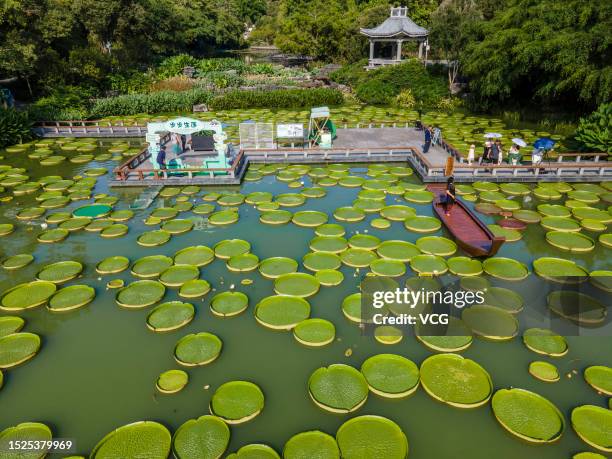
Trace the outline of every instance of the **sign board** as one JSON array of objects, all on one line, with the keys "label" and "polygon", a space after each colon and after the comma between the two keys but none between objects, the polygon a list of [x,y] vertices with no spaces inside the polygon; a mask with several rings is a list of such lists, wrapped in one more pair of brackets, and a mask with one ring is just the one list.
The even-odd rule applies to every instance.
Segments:
[{"label": "sign board", "polygon": [[218,133],[222,133],[222,126],[220,122],[215,120],[209,121],[204,121],[185,117],[181,117],[162,122],[148,123],[147,128],[148,135],[161,132],[169,132],[186,135],[205,130],[210,130]]},{"label": "sign board", "polygon": [[297,138],[304,139],[304,129],[302,124],[279,124],[276,126],[277,130],[276,136],[279,138]]},{"label": "sign board", "polygon": [[147,133],[145,137],[145,141],[150,144],[156,144],[160,143],[161,137],[159,134],[153,133]]}]

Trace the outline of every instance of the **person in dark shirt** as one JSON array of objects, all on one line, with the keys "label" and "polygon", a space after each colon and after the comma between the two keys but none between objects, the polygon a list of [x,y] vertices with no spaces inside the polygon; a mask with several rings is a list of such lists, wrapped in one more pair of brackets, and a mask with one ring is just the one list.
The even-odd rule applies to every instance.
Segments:
[{"label": "person in dark shirt", "polygon": [[450,214],[450,210],[455,202],[455,189],[454,180],[453,176],[450,176],[447,181],[447,185],[445,195],[444,208],[446,216]]},{"label": "person in dark shirt", "polygon": [[423,150],[423,153],[427,153],[430,147],[432,138],[431,131],[429,128],[425,128],[424,137],[425,135],[425,142]]},{"label": "person in dark shirt", "polygon": [[161,145],[160,150],[157,155],[156,160],[157,164],[159,165],[160,169],[165,169],[167,168],[166,163],[166,153],[165,146]]}]

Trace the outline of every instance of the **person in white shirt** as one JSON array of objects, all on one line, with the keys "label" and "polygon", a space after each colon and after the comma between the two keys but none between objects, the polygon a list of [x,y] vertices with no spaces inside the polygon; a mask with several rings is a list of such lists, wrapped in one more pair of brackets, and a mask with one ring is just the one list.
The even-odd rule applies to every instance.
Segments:
[{"label": "person in white shirt", "polygon": [[469,149],[467,157],[467,161],[470,166],[474,160],[475,156],[475,146],[476,145],[472,144]]}]

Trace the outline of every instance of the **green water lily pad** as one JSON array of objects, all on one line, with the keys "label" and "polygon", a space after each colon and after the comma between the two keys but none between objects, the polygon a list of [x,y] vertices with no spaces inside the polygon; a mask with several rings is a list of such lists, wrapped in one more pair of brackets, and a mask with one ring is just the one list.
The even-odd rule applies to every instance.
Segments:
[{"label": "green water lily pad", "polygon": [[194,279],[186,282],[181,286],[178,293],[180,297],[187,298],[197,298],[206,295],[211,289],[210,283],[203,279]]},{"label": "green water lily pad", "polygon": [[379,276],[394,277],[398,277],[404,275],[406,271],[406,267],[404,263],[400,261],[396,260],[388,259],[376,259],[369,264],[371,272]]},{"label": "green water lily pad", "polygon": [[90,303],[95,297],[95,289],[87,285],[70,285],[72,286],[65,287],[56,292],[50,299],[47,307],[52,312],[64,312],[80,308]]},{"label": "green water lily pad", "polygon": [[610,248],[612,248],[612,233],[607,233],[599,236],[598,241],[604,246]]},{"label": "green water lily pad", "polygon": [[565,338],[549,329],[535,328],[531,328],[524,331],[523,336],[523,342],[527,348],[536,353],[553,357],[560,357],[568,353],[568,345]]},{"label": "green water lily pad", "polygon": [[215,256],[221,259],[229,259],[235,256],[244,254],[249,252],[251,248],[250,243],[244,240],[240,239],[233,239],[229,240],[223,240],[219,242],[213,247]]},{"label": "green water lily pad", "polygon": [[441,275],[448,271],[448,267],[445,260],[441,256],[429,254],[420,254],[411,258],[410,262],[410,266],[412,270],[422,275]]},{"label": "green water lily pad", "polygon": [[496,206],[502,208],[496,203],[501,202],[507,204],[509,200],[506,200],[504,194],[498,191],[484,191],[479,194],[479,199],[484,202],[489,203],[494,203]]},{"label": "green water lily pad", "polygon": [[492,203],[482,202],[480,202],[474,206],[474,209],[478,212],[487,215],[493,215],[497,214],[501,212],[501,208],[496,205]]},{"label": "green water lily pad", "polygon": [[219,226],[228,225],[235,223],[239,220],[239,214],[237,210],[222,210],[211,213],[208,217],[208,221],[210,224]]},{"label": "green water lily pad", "polygon": [[403,398],[413,393],[418,388],[419,382],[419,370],[416,364],[407,358],[393,354],[379,354],[369,358],[362,364],[361,371],[365,378],[371,391],[380,396],[390,398]]},{"label": "green water lily pad", "polygon": [[416,242],[416,246],[423,253],[441,256],[448,256],[454,254],[457,249],[456,243],[446,238],[438,236],[428,236],[419,238]]},{"label": "green water lily pad", "polygon": [[65,229],[56,228],[44,231],[37,236],[37,240],[42,243],[54,243],[63,241],[69,234],[69,231]]},{"label": "green water lily pad", "polygon": [[6,336],[18,332],[22,329],[25,324],[25,320],[23,318],[16,316],[2,316],[0,319],[0,337]]},{"label": "green water lily pad", "polygon": [[488,373],[478,364],[474,361],[455,354],[436,354],[424,360],[420,367],[421,383],[426,392],[435,399],[449,405],[461,408],[475,408],[486,404],[491,397],[493,390],[492,382]]},{"label": "green water lily pad", "polygon": [[348,266],[358,268],[368,267],[373,261],[377,259],[377,255],[373,252],[369,250],[361,249],[351,248],[341,253],[340,257],[343,263]]},{"label": "green water lily pad", "polygon": [[404,222],[404,225],[408,230],[420,233],[433,232],[439,230],[441,227],[441,222],[437,218],[428,216],[420,216],[416,215],[407,218]]},{"label": "green water lily pad", "polygon": [[45,304],[50,297],[54,294],[57,288],[56,284],[48,281],[35,281],[21,284],[20,284],[4,292],[0,300],[0,309],[8,311],[16,311],[36,307]]},{"label": "green water lily pad", "polygon": [[221,418],[210,415],[206,415],[195,419],[191,419],[182,424],[176,431],[173,438],[172,449],[174,454],[177,459],[219,459],[227,449],[230,439],[230,431],[228,425]]},{"label": "green water lily pad", "polygon": [[572,214],[579,220],[590,219],[598,221],[602,223],[607,224],[612,223],[612,216],[610,213],[600,209],[589,207],[584,207],[580,208],[576,208],[572,210]]},{"label": "green water lily pad", "polygon": [[548,294],[547,299],[547,303],[550,310],[558,315],[581,325],[595,325],[601,323],[606,320],[607,311],[605,306],[595,298],[579,292],[568,290],[556,290]]},{"label": "green water lily pad", "polygon": [[218,197],[217,203],[221,206],[238,206],[244,202],[245,198],[242,194],[235,193],[237,194],[228,194]]},{"label": "green water lily pad", "polygon": [[0,337],[0,369],[4,369],[11,368],[26,362],[35,356],[39,351],[41,344],[41,340],[39,336],[32,333],[22,332],[19,332]]},{"label": "green water lily pad", "polygon": [[51,442],[53,437],[53,433],[47,425],[36,422],[24,422],[15,426],[9,427],[0,432],[0,450],[4,451],[3,456],[7,459],[19,458],[20,459],[41,459],[47,456],[47,452],[49,448],[45,447],[28,451],[24,450],[12,453],[10,446],[16,442]]},{"label": "green water lily pad", "polygon": [[84,229],[89,232],[100,232],[105,229],[113,225],[113,221],[109,219],[105,218],[95,220],[88,224]]},{"label": "green water lily pad", "polygon": [[241,272],[248,272],[257,269],[259,262],[259,258],[255,255],[251,253],[242,254],[233,256],[227,261],[226,266],[230,271]]},{"label": "green water lily pad", "polygon": [[391,205],[383,208],[380,212],[381,217],[385,218],[392,221],[404,221],[408,218],[416,216],[416,211],[411,207],[403,205]]},{"label": "green water lily pad", "polygon": [[283,207],[294,207],[303,205],[306,201],[306,197],[300,194],[296,193],[285,193],[277,195],[275,200]]},{"label": "green water lily pad", "polygon": [[521,240],[523,236],[521,232],[515,229],[503,227],[499,225],[495,224],[487,225],[489,229],[493,234],[494,236],[499,237],[503,237],[505,240],[505,242],[515,242]]},{"label": "green water lily pad", "polygon": [[336,209],[333,213],[334,218],[339,221],[356,222],[363,220],[365,217],[365,211],[360,208],[348,206],[344,206]]},{"label": "green water lily pad", "polygon": [[331,224],[327,223],[319,226],[315,230],[315,234],[318,236],[325,236],[340,237],[344,236],[345,232],[344,227],[338,224]]},{"label": "green water lily pad", "polygon": [[450,316],[448,325],[442,324],[423,324],[418,320],[415,326],[415,335],[418,341],[431,350],[437,352],[460,352],[468,348],[472,343],[473,339],[471,331],[460,319]]},{"label": "green water lily pad", "polygon": [[495,306],[508,312],[514,314],[516,314],[523,310],[524,304],[522,296],[513,290],[501,287],[487,287],[483,293],[484,303],[490,305]]},{"label": "green water lily pad", "polygon": [[159,281],[166,286],[171,287],[179,287],[188,281],[193,280],[198,278],[200,273],[198,267],[191,265],[175,265],[169,267],[160,274]]},{"label": "green water lily pad", "polygon": [[191,231],[194,225],[194,224],[191,220],[181,219],[174,219],[166,221],[162,226],[161,229],[171,234],[180,234]]},{"label": "green water lily pad", "polygon": [[580,233],[573,233],[562,231],[550,231],[546,233],[546,241],[550,244],[560,249],[575,253],[579,253],[588,252],[594,249],[595,245],[595,241],[590,237]]},{"label": "green water lily pad", "polygon": [[[152,255],[150,256],[142,257],[134,263],[131,269],[132,275],[142,278],[150,278],[157,277],[164,271],[173,265],[173,260],[169,257],[162,255]],[[123,260],[119,260],[118,264],[123,264]]]},{"label": "green water lily pad", "polygon": [[0,225],[0,237],[5,236],[10,234],[14,231],[15,227],[13,224],[9,223],[3,223],[1,224]]},{"label": "green water lily pad", "polygon": [[165,295],[165,289],[164,285],[156,281],[150,280],[142,280],[133,282],[119,290],[116,296],[116,301],[120,306],[128,308],[143,308],[151,305],[159,301]]},{"label": "green water lily pad", "polygon": [[310,377],[308,383],[309,394],[312,400],[321,408],[335,413],[347,413],[355,411],[359,408],[366,402],[368,394],[368,384],[361,372],[351,366],[343,364],[333,364],[328,367],[322,367],[314,371]]},{"label": "green water lily pad", "polygon": [[342,272],[332,269],[323,269],[315,272],[315,277],[321,285],[328,286],[335,286],[340,284],[344,280],[344,276]]},{"label": "green water lily pad", "polygon": [[292,213],[286,210],[270,210],[263,212],[260,216],[260,221],[265,224],[274,225],[283,225],[288,223],[292,218]]},{"label": "green water lily pad", "polygon": [[504,429],[523,440],[534,443],[550,443],[559,439],[563,432],[565,424],[564,418],[560,411],[548,400],[540,395],[523,389],[515,388],[511,389],[499,389],[492,398],[492,409],[497,420]]},{"label": "green water lily pad", "polygon": [[381,229],[387,229],[391,226],[391,222],[390,221],[383,218],[375,218],[370,221],[370,225],[374,228]]},{"label": "green water lily pad", "polygon": [[533,223],[538,223],[541,219],[541,214],[532,210],[520,209],[522,210],[517,210],[513,212],[513,217],[516,219],[528,224]]},{"label": "green water lily pad", "polygon": [[348,242],[345,238],[341,237],[333,236],[317,236],[310,240],[309,248],[315,252],[339,253],[346,250],[348,246]]},{"label": "green water lily pad", "polygon": [[137,239],[137,243],[142,246],[147,247],[151,247],[160,246],[168,242],[172,236],[169,232],[162,230],[155,230],[151,231],[143,232]]},{"label": "green water lily pad", "polygon": [[536,206],[539,213],[545,216],[556,217],[568,217],[572,214],[570,210],[564,206],[560,205],[543,204]]},{"label": "green water lily pad", "polygon": [[323,252],[312,252],[314,253],[309,253],[304,256],[303,261],[304,267],[312,271],[329,270],[335,270],[341,266],[341,260],[339,256],[333,253]]},{"label": "green water lily pad", "polygon": [[607,225],[601,221],[588,218],[585,218],[580,221],[580,226],[588,231],[595,232],[601,232],[606,231]]},{"label": "green water lily pad", "polygon": [[404,262],[408,262],[415,256],[420,254],[421,252],[416,245],[406,241],[396,240],[389,240],[381,243],[377,250],[378,255],[383,258],[392,259]]},{"label": "green water lily pad", "polygon": [[320,187],[306,187],[301,190],[301,194],[306,197],[311,198],[319,198],[324,197],[327,193],[325,189]]},{"label": "green water lily pad", "polygon": [[261,261],[259,265],[259,272],[265,277],[273,279],[285,274],[296,272],[298,267],[297,261],[286,257],[271,257]]},{"label": "green water lily pad", "polygon": [[86,226],[90,224],[93,220],[89,217],[73,217],[69,219],[62,222],[58,226],[58,228],[67,230],[71,232],[77,231],[82,229]]},{"label": "green water lily pad", "polygon": [[[129,229],[128,225],[120,224],[113,224],[106,227],[101,230],[100,236],[104,238],[116,238],[121,237],[128,233]],[[141,245],[143,244],[139,242]]]},{"label": "green water lily pad", "polygon": [[612,396],[612,368],[610,367],[599,365],[591,366],[584,370],[584,377],[587,383],[598,392],[607,396]]},{"label": "green water lily pad", "polygon": [[589,445],[594,448],[608,453],[612,452],[612,410],[592,405],[584,405],[573,409],[571,415],[571,421],[573,429],[582,440]]},{"label": "green water lily pad", "polygon": [[210,308],[213,314],[222,317],[230,317],[238,315],[245,311],[248,307],[249,300],[247,295],[241,292],[227,291],[216,294],[212,299],[210,304]]},{"label": "green water lily pad", "polygon": [[395,422],[380,416],[366,415],[353,418],[341,425],[337,432],[336,437],[341,453],[341,457],[355,459],[377,458],[394,459],[405,459],[408,454],[408,440],[399,426]]},{"label": "green water lily pad", "polygon": [[528,195],[531,191],[527,185],[519,183],[503,183],[498,186],[504,194],[515,195]]},{"label": "green water lily pad", "polygon": [[192,208],[192,212],[197,215],[206,215],[212,213],[215,209],[215,205],[207,203],[205,203],[196,206]]},{"label": "green water lily pad", "polygon": [[533,194],[538,198],[542,200],[556,200],[561,199],[562,195],[559,191],[551,187],[539,186],[533,189]]},{"label": "green water lily pad", "polygon": [[47,265],[37,273],[37,280],[46,281],[57,283],[62,283],[75,278],[82,272],[84,266],[80,263],[75,261],[61,261]]},{"label": "green water lily pad", "polygon": [[[360,210],[366,213],[370,213],[382,211],[385,206],[384,201],[380,201],[368,199],[358,199],[353,202],[353,208]],[[393,213],[389,212],[391,214]]]},{"label": "green water lily pad", "polygon": [[91,459],[136,458],[136,457],[161,459],[165,458],[169,455],[171,447],[171,435],[167,428],[157,422],[149,421],[141,421],[122,426],[108,434],[95,446],[90,456]]},{"label": "green water lily pad", "polygon": [[567,196],[573,200],[583,202],[589,204],[593,204],[599,202],[600,199],[597,193],[592,192],[584,190],[574,190],[567,192]]},{"label": "green water lily pad", "polygon": [[529,364],[528,372],[535,378],[544,382],[555,382],[559,381],[560,377],[559,372],[556,366],[548,362],[544,361],[534,361]]},{"label": "green water lily pad", "polygon": [[450,272],[456,275],[463,276],[475,276],[480,275],[483,271],[482,263],[479,260],[468,257],[462,256],[456,256],[458,257],[453,257],[446,260],[446,263]]},{"label": "green water lily pad", "polygon": [[251,204],[259,204],[265,202],[271,202],[273,198],[272,193],[268,192],[258,191],[247,194],[245,198],[245,202]]},{"label": "green water lily pad", "polygon": [[289,330],[293,328],[301,322],[309,318],[310,314],[310,304],[304,299],[296,296],[274,295],[262,299],[257,305],[255,309],[255,317],[258,322],[266,327],[279,330]]},{"label": "green water lily pad", "polygon": [[364,234],[356,234],[348,240],[349,247],[370,250],[374,250],[380,245],[381,241],[378,237],[372,235]]},{"label": "green water lily pad", "polygon": [[14,270],[22,268],[30,264],[35,258],[30,254],[19,254],[8,257],[2,261],[2,267],[7,270]]},{"label": "green water lily pad", "polygon": [[293,334],[295,339],[302,344],[313,347],[319,347],[327,345],[334,341],[335,335],[335,328],[333,323],[325,319],[313,318],[300,321],[293,329]]},{"label": "green water lily pad", "polygon": [[264,409],[264,395],[260,388],[254,383],[247,381],[231,381],[221,385],[214,393],[210,405],[210,410],[212,414],[220,417],[229,424],[240,424],[248,421],[256,417]]},{"label": "green water lily pad", "polygon": [[546,229],[555,231],[576,232],[580,231],[581,227],[580,223],[572,218],[566,217],[560,217],[548,216],[541,219],[540,224]]},{"label": "green water lily pad", "polygon": [[529,272],[528,268],[522,263],[514,259],[501,257],[487,258],[483,263],[483,268],[486,273],[494,277],[510,281],[518,281],[524,279],[528,276]]},{"label": "green water lily pad", "polygon": [[223,344],[221,340],[216,335],[206,332],[189,334],[181,338],[177,343],[174,350],[174,358],[180,364],[186,366],[201,366],[206,365],[216,360],[221,352]]},{"label": "green water lily pad", "polygon": [[494,341],[503,341],[511,339],[517,335],[519,330],[519,325],[518,321],[510,312],[498,307],[482,304],[475,304],[470,307],[463,309],[461,316],[464,323],[471,329],[473,334]]},{"label": "green water lily pad", "polygon": [[286,459],[340,459],[340,451],[336,441],[332,436],[320,431],[307,431],[295,435],[290,438],[285,445],[282,456]]},{"label": "green water lily pad", "polygon": [[188,374],[182,370],[169,370],[160,374],[156,382],[156,387],[159,392],[166,394],[172,394],[176,393],[180,391],[187,385],[189,378]]},{"label": "green water lily pad", "polygon": [[546,279],[562,283],[579,282],[586,279],[588,272],[573,261],[561,258],[547,257],[542,257],[534,260],[533,264],[534,270],[537,275]]},{"label": "green water lily pad", "polygon": [[46,211],[46,209],[39,207],[30,207],[24,209],[20,211],[16,214],[16,218],[20,220],[32,220],[37,218],[43,215]]},{"label": "green water lily pad", "polygon": [[435,196],[433,192],[427,191],[419,191],[415,190],[406,192],[403,196],[406,201],[411,202],[422,204],[431,203]]},{"label": "green water lily pad", "polygon": [[293,214],[292,221],[295,224],[299,226],[310,227],[317,227],[327,222],[328,218],[327,214],[317,211],[300,211]]},{"label": "green water lily pad", "polygon": [[206,246],[201,245],[197,246],[193,246],[184,248],[176,252],[174,256],[174,264],[179,265],[191,265],[199,267],[205,266],[214,261],[215,255],[214,251]]},{"label": "green water lily pad", "polygon": [[164,332],[176,330],[186,325],[192,321],[195,314],[194,306],[190,303],[186,303],[178,301],[169,301],[161,304],[155,307],[148,315],[146,319],[146,324],[149,329],[156,332]]}]

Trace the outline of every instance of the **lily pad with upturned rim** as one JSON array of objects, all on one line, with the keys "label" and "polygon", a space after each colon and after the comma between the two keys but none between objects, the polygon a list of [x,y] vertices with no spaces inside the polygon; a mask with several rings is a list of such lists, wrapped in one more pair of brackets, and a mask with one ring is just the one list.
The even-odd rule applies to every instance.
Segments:
[{"label": "lily pad with upturned rim", "polygon": [[423,325],[419,320],[415,326],[415,335],[418,341],[422,343],[427,348],[436,352],[460,352],[466,349],[472,344],[473,340],[471,331],[460,319],[450,316],[448,325]]},{"label": "lily pad with upturned rim", "polygon": [[11,368],[26,362],[35,356],[39,351],[41,344],[41,340],[39,336],[33,333],[23,332],[17,332],[0,337],[0,369],[6,369]]},{"label": "lily pad with upturned rim", "polygon": [[151,331],[158,332],[166,332],[178,329],[186,325],[192,321],[195,314],[195,309],[191,303],[186,303],[179,301],[170,301],[156,306],[149,314],[146,319],[146,325]]},{"label": "lily pad with upturned rim", "polygon": [[325,236],[340,237],[344,236],[345,232],[344,227],[338,224],[333,224],[326,223],[315,228],[315,234],[318,236]]},{"label": "lily pad with upturned rim", "polygon": [[411,258],[410,262],[410,266],[412,270],[422,275],[442,275],[448,271],[448,267],[445,260],[441,256],[430,254],[420,254]]},{"label": "lily pad with upturned rim", "polygon": [[152,255],[150,256],[146,256],[136,260],[131,269],[132,275],[142,278],[150,278],[157,277],[164,271],[174,264],[171,258],[164,255]]},{"label": "lily pad with upturned rim", "polygon": [[323,252],[313,252],[305,255],[303,259],[304,267],[312,271],[318,271],[328,269],[334,270],[340,267],[342,262],[339,256],[333,253]]},{"label": "lily pad with upturned rim", "polygon": [[461,276],[475,276],[480,275],[483,271],[482,263],[478,259],[474,259],[469,257],[461,256],[449,258],[446,262],[451,273]]},{"label": "lily pad with upturned rim", "polygon": [[168,242],[172,236],[169,232],[162,230],[153,230],[144,232],[137,238],[137,243],[142,246],[147,247],[151,247],[160,246]]},{"label": "lily pad with upturned rim", "polygon": [[47,307],[52,312],[65,312],[80,308],[90,303],[95,297],[95,290],[93,287],[86,285],[72,285],[58,290],[50,299]]},{"label": "lily pad with upturned rim", "polygon": [[415,256],[420,254],[421,252],[416,245],[406,241],[396,240],[389,240],[381,243],[376,251],[380,257],[397,260],[404,262],[408,262]]},{"label": "lily pad with upturned rim", "polygon": [[484,291],[484,304],[486,304],[497,307],[513,314],[516,314],[522,311],[524,306],[524,302],[522,296],[513,290],[501,287],[487,287]]},{"label": "lily pad with upturned rim", "polygon": [[381,240],[377,237],[372,235],[364,234],[356,234],[348,240],[349,247],[370,250],[374,250],[381,244]]},{"label": "lily pad with upturned rim", "polygon": [[283,452],[283,458],[288,459],[340,459],[340,452],[336,440],[332,436],[320,431],[308,431],[299,433],[291,437],[285,444]]},{"label": "lily pad with upturned rim", "polygon": [[595,298],[583,293],[569,290],[556,290],[549,293],[547,297],[548,308],[553,312],[558,315],[581,325],[596,325],[605,321],[607,314],[607,310],[604,304]]},{"label": "lily pad with upturned rim", "polygon": [[238,272],[248,272],[257,269],[259,262],[259,258],[255,254],[249,253],[242,254],[233,256],[226,262],[226,266],[228,270]]},{"label": "lily pad with upturned rim", "polygon": [[37,236],[37,241],[43,243],[54,243],[63,241],[69,235],[69,231],[65,229],[57,228],[46,230]]},{"label": "lily pad with upturned rim", "polygon": [[343,263],[348,266],[357,268],[361,268],[368,267],[372,262],[378,258],[375,252],[363,249],[359,249],[351,248],[341,253],[340,257]]},{"label": "lily pad with upturned rim", "polygon": [[317,236],[310,240],[309,248],[315,252],[341,253],[346,250],[348,246],[348,242],[345,238],[341,237],[331,236]]},{"label": "lily pad with upturned rim", "polygon": [[18,316],[2,316],[0,319],[0,337],[6,336],[18,332],[22,329],[25,324],[25,320]]},{"label": "lily pad with upturned rim", "polygon": [[517,319],[512,314],[505,310],[497,307],[483,304],[473,304],[471,307],[463,309],[461,317],[463,321],[472,331],[476,335],[494,341],[501,341],[510,340],[518,334],[519,328],[519,324]]},{"label": "lily pad with upturned rim", "polygon": [[292,218],[292,222],[298,226],[309,227],[317,227],[326,223],[328,219],[327,214],[317,211],[310,210],[308,211],[300,211],[293,214]]},{"label": "lily pad with upturned rim", "polygon": [[364,210],[355,207],[345,206],[336,209],[333,213],[334,218],[339,221],[356,222],[363,220],[365,218],[365,214]]},{"label": "lily pad with upturned rim", "polygon": [[0,445],[6,453],[2,455],[8,459],[16,458],[23,459],[41,459],[46,456],[49,448],[45,447],[26,452],[25,450],[14,454],[9,452],[9,445],[13,442],[46,442],[52,442],[53,433],[47,425],[36,422],[25,422],[17,425],[9,427],[0,432]]},{"label": "lily pad with upturned rim", "polygon": [[536,328],[531,328],[523,331],[523,342],[528,349],[539,354],[554,357],[561,357],[568,353],[568,345],[564,337],[548,329]]},{"label": "lily pad with upturned rim", "polygon": [[195,419],[191,419],[182,424],[176,431],[173,437],[172,446],[173,453],[177,459],[219,459],[227,449],[230,439],[230,431],[228,425],[221,418],[210,415],[205,415]]},{"label": "lily pad with upturned rim", "polygon": [[232,317],[240,314],[245,311],[248,307],[249,300],[247,295],[241,292],[226,291],[217,294],[211,299],[210,308],[214,315],[222,317]]},{"label": "lily pad with upturned rim", "polygon": [[343,364],[333,364],[328,367],[322,367],[314,371],[311,375],[308,382],[308,387],[309,395],[316,405],[325,410],[337,413],[349,413],[358,409],[366,402],[368,394],[368,385],[364,376],[358,370],[351,366]]},{"label": "lily pad with upturned rim", "polygon": [[326,286],[335,286],[340,284],[344,280],[344,276],[342,272],[332,269],[323,269],[315,272],[315,277],[321,285]]},{"label": "lily pad with upturned rim", "polygon": [[598,392],[607,396],[612,396],[612,368],[601,365],[595,365],[586,368],[584,371],[584,378],[586,382]]},{"label": "lily pad with upturned rim", "polygon": [[34,281],[26,283],[20,284],[4,292],[0,300],[0,309],[7,311],[17,311],[36,307],[45,304],[50,297],[54,294],[57,288],[56,284],[48,281]]},{"label": "lily pad with upturned rim", "polygon": [[404,225],[408,230],[420,233],[435,232],[441,228],[441,221],[434,217],[415,215],[404,220]]},{"label": "lily pad with upturned rim", "polygon": [[486,259],[483,263],[483,268],[486,273],[494,277],[510,281],[518,281],[524,279],[528,276],[529,272],[528,268],[522,263],[514,259],[502,257],[494,257]]},{"label": "lily pad with upturned rim", "polygon": [[561,283],[572,282],[580,282],[587,279],[588,273],[589,272],[573,261],[565,259],[552,257],[542,257],[533,261],[534,270],[537,275],[546,279]]},{"label": "lily pad with upturned rim", "polygon": [[529,364],[528,372],[535,378],[544,382],[548,382],[550,383],[559,381],[560,377],[559,372],[556,366],[548,362],[544,361],[534,361]]},{"label": "lily pad with upturned rim", "polygon": [[2,267],[6,270],[15,270],[20,269],[30,264],[35,258],[30,254],[18,254],[8,257],[2,261]]},{"label": "lily pad with upturned rim", "polygon": [[582,253],[592,251],[595,247],[595,241],[590,237],[580,233],[560,231],[550,231],[546,233],[546,241],[555,247],[574,253]]},{"label": "lily pad with upturned rim", "polygon": [[216,257],[227,260],[234,256],[241,255],[249,252],[251,248],[251,244],[247,241],[240,239],[232,239],[230,240],[223,240],[217,243],[213,248]]},{"label": "lily pad with upturned rim", "polygon": [[365,378],[371,391],[380,396],[388,398],[401,398],[409,396],[418,388],[419,382],[419,370],[416,364],[410,360],[402,356],[394,354],[379,354],[366,359],[361,367],[361,371]]},{"label": "lily pad with upturned rim", "polygon": [[215,254],[213,250],[206,246],[201,245],[199,246],[193,246],[184,248],[176,252],[174,256],[174,263],[177,265],[191,265],[199,267],[205,266],[215,260]]},{"label": "lily pad with upturned rim", "polygon": [[140,280],[131,283],[119,290],[116,296],[116,301],[120,306],[128,308],[143,308],[152,305],[161,299],[165,293],[165,286],[159,282],[151,280]]},{"label": "lily pad with upturned rim", "polygon": [[239,219],[239,215],[238,211],[234,210],[222,210],[211,213],[208,217],[208,222],[213,225],[220,226],[228,225],[236,223]]},{"label": "lily pad with upturned rim", "polygon": [[187,298],[196,298],[201,297],[207,294],[211,289],[210,283],[203,279],[195,279],[186,282],[181,286],[178,293],[180,297]]},{"label": "lily pad with upturned rim", "polygon": [[293,328],[301,322],[309,318],[310,314],[310,304],[304,299],[296,296],[278,295],[262,298],[255,308],[255,319],[262,325],[268,328],[279,330],[289,330]]},{"label": "lily pad with upturned rim", "polygon": [[248,421],[260,414],[264,407],[265,400],[264,395],[260,388],[254,383],[247,381],[230,381],[219,386],[213,395],[210,404],[210,410],[212,414],[221,417],[227,424],[240,424]]},{"label": "lily pad with upturned rim", "polygon": [[298,267],[297,261],[286,257],[271,257],[261,261],[259,265],[259,271],[264,277],[273,279],[285,274],[296,272]]},{"label": "lily pad with upturned rim", "polygon": [[573,409],[571,416],[572,427],[579,437],[586,443],[594,448],[608,453],[612,452],[612,410],[592,405],[584,405]]},{"label": "lily pad with upturned rim", "polygon": [[195,366],[202,366],[211,363],[216,360],[221,352],[223,345],[222,341],[214,334],[206,332],[202,332],[185,335],[177,343],[174,349],[174,358],[179,364],[190,367]]},{"label": "lily pad with upturned rim", "polygon": [[125,458],[130,457],[166,458],[169,455],[171,447],[171,435],[167,428],[157,422],[149,421],[141,421],[126,425],[116,429],[104,437],[94,448],[90,456],[91,459]]},{"label": "lily pad with upturned rim", "polygon": [[394,422],[384,417],[372,415],[366,415],[353,418],[342,424],[337,432],[336,437],[341,453],[341,457],[348,458],[370,458],[405,459],[408,454],[408,440],[399,426]]},{"label": "lily pad with upturned rim", "polygon": [[187,385],[189,378],[188,374],[185,371],[173,369],[174,370],[169,370],[162,373],[159,376],[156,383],[156,387],[159,392],[166,394],[172,394],[176,393],[180,391]]},{"label": "lily pad with upturned rim", "polygon": [[324,346],[333,342],[335,337],[335,327],[333,323],[327,320],[318,318],[311,318],[299,322],[293,329],[294,338],[300,343],[307,346],[316,347]]}]

